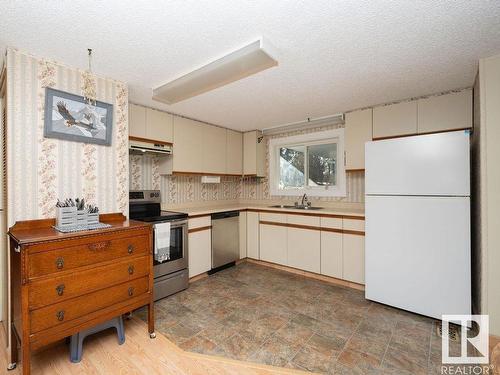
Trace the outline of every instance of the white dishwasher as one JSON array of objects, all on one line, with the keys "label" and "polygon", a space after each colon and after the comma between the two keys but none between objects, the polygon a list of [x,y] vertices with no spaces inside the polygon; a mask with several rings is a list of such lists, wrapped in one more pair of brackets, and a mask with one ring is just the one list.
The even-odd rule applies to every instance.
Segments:
[{"label": "white dishwasher", "polygon": [[227,212],[216,213],[211,215],[212,233],[212,241],[211,270],[207,273],[211,274],[234,265],[239,258],[239,211],[229,211]]}]

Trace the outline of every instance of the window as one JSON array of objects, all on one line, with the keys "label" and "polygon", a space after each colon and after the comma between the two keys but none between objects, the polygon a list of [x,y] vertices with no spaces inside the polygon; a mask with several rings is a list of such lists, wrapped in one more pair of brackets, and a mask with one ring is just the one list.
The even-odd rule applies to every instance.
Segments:
[{"label": "window", "polygon": [[301,195],[305,193],[311,196],[345,196],[345,172],[344,167],[343,128],[320,132],[283,138],[271,139],[269,145],[270,175],[271,195]]}]

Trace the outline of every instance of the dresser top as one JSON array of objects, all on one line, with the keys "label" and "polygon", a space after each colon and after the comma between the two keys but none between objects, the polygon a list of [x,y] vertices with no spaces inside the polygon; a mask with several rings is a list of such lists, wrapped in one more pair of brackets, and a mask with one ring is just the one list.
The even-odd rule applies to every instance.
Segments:
[{"label": "dresser top", "polygon": [[120,213],[116,214],[100,214],[100,221],[112,226],[102,229],[82,231],[67,233],[60,232],[53,228],[55,224],[55,219],[47,219],[23,221],[18,222],[10,228],[8,234],[12,238],[20,245],[26,245],[43,242],[58,241],[68,239],[73,239],[81,237],[98,235],[118,231],[148,227],[152,226],[148,223],[132,220],[128,220]]}]

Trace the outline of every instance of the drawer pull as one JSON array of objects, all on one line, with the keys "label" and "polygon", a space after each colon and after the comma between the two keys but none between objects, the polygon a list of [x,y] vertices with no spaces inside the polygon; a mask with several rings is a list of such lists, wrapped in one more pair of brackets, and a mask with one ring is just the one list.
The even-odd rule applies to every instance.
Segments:
[{"label": "drawer pull", "polygon": [[65,314],[64,310],[60,310],[62,311],[57,312],[56,316],[58,320],[58,321],[62,321],[64,320],[64,316]]},{"label": "drawer pull", "polygon": [[65,288],[65,285],[63,284],[61,284],[56,287],[57,294],[60,296],[62,296]]},{"label": "drawer pull", "polygon": [[134,246],[131,244],[129,244],[127,250],[128,248],[128,253],[131,254],[132,254],[134,250]]},{"label": "drawer pull", "polygon": [[100,251],[105,249],[111,245],[111,241],[105,241],[97,243],[89,244],[88,243],[88,248],[92,251]]},{"label": "drawer pull", "polygon": [[128,271],[129,275],[132,275],[134,272],[134,267],[135,266],[131,265],[128,267]]},{"label": "drawer pull", "polygon": [[133,287],[129,287],[128,290],[128,294],[129,296],[133,296],[134,292],[134,288]]},{"label": "drawer pull", "polygon": [[57,269],[62,269],[64,266],[64,259],[62,257],[58,257],[56,260],[56,265]]}]

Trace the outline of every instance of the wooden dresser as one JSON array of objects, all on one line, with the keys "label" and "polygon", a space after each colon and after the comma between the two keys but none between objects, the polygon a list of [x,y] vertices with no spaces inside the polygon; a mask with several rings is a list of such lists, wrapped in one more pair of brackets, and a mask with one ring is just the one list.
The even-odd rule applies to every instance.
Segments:
[{"label": "wooden dresser", "polygon": [[72,335],[80,331],[148,304],[148,325],[150,336],[154,339],[152,229],[148,223],[129,221],[121,214],[100,215],[101,221],[113,225],[105,229],[62,234],[51,227],[56,223],[52,219],[17,222],[10,230],[11,320],[11,363],[16,363],[18,359],[18,344],[21,349],[22,374],[30,374],[30,352],[50,343]]}]

